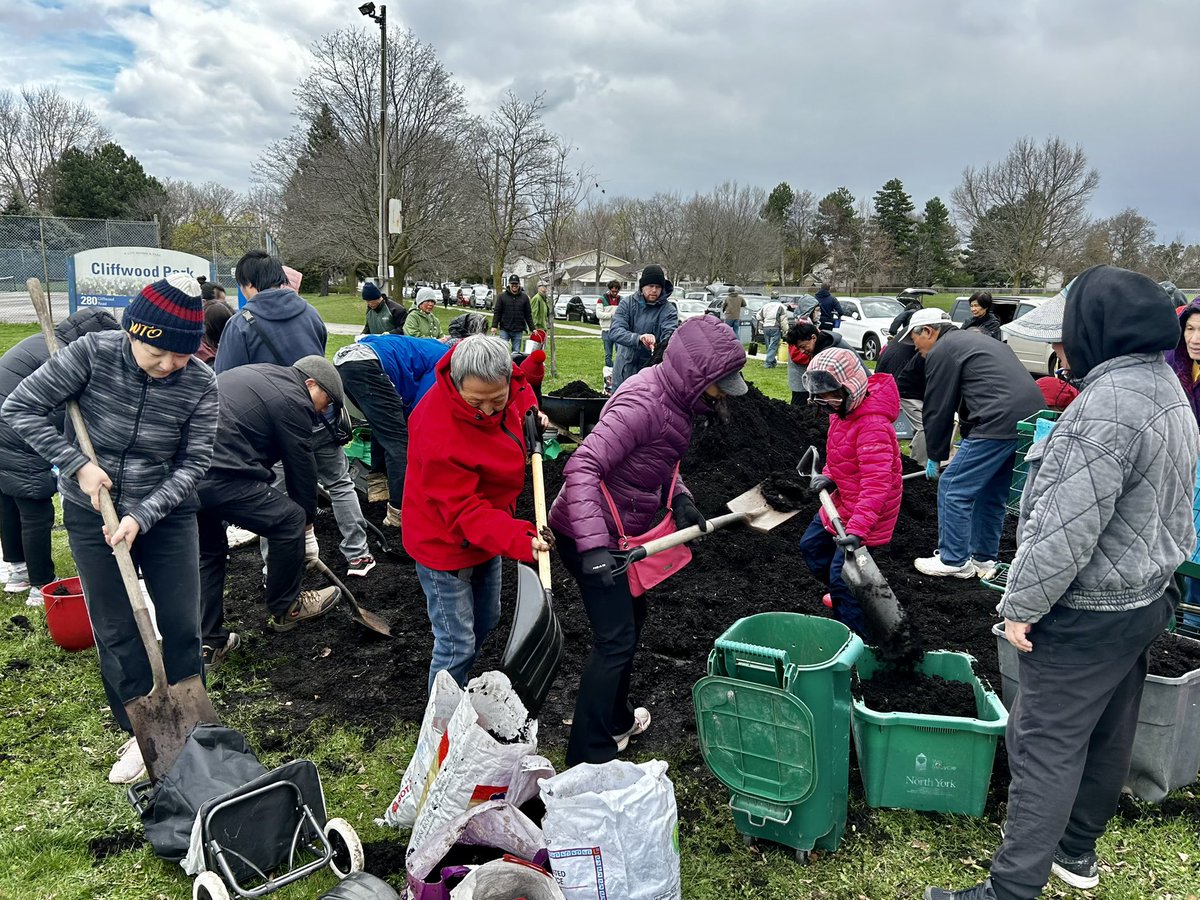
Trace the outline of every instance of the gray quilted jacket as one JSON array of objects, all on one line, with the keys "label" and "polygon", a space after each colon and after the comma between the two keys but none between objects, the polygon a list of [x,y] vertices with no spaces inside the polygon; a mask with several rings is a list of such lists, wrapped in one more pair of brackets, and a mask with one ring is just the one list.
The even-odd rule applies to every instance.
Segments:
[{"label": "gray quilted jacket", "polygon": [[1106,612],[1128,611],[1150,604],[1162,594],[1178,565],[1195,550],[1197,537],[1191,512],[1198,451],[1195,420],[1176,376],[1159,353],[1135,353],[1109,359],[1090,369],[1081,394],[1063,414],[1048,437],[1029,448],[1029,477],[1022,502],[1018,552],[1009,573],[1008,587],[998,610],[1005,618],[1026,623],[1038,622],[1056,602],[1072,608]]}]

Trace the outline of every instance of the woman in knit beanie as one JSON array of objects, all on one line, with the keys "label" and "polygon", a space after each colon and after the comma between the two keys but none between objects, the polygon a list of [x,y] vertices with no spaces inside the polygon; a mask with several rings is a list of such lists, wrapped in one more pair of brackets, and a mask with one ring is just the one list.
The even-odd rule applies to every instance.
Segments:
[{"label": "woman in knit beanie", "polygon": [[[127,735],[133,732],[124,704],[151,692],[153,678],[112,548],[125,541],[154,601],[167,679],[172,684],[201,673],[198,548],[195,486],[210,464],[217,425],[217,385],[212,370],[192,358],[202,340],[203,318],[200,286],[190,274],[176,273],[145,287],[124,312],[123,330],[88,334],[61,350],[18,386],[3,405],[3,415],[14,430],[58,471],[64,522],[83,587],[97,645],[103,684],[114,717]],[[96,463],[54,428],[51,412],[69,399],[77,400],[97,455]],[[124,744],[109,775],[110,782],[136,782],[144,770],[138,745],[132,738]],[[107,488],[121,518],[117,532],[107,535],[98,511],[101,487]]]}]

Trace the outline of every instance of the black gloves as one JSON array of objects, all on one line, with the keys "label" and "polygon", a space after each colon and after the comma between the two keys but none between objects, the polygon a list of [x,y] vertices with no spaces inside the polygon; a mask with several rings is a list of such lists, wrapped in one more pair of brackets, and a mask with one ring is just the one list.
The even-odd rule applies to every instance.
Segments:
[{"label": "black gloves", "polygon": [[611,587],[615,584],[612,572],[616,565],[614,558],[608,549],[600,548],[583,553],[581,561],[583,575],[589,575],[599,578],[603,586]]},{"label": "black gloves", "polygon": [[691,497],[683,492],[673,497],[673,518],[676,528],[680,530],[695,525],[699,526],[702,532],[708,532],[705,516],[698,509]]},{"label": "black gloves", "polygon": [[844,537],[839,537],[835,538],[835,544],[839,546],[847,554],[852,553],[862,546],[862,538],[852,534],[848,534]]},{"label": "black gloves", "polygon": [[836,484],[828,475],[819,474],[811,478],[810,488],[814,493],[818,493],[823,490],[831,494],[836,488]]}]

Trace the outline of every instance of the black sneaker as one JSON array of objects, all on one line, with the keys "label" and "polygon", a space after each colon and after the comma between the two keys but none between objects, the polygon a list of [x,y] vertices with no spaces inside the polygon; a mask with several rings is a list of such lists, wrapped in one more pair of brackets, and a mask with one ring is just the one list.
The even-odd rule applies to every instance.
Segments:
[{"label": "black sneaker", "polygon": [[1094,888],[1099,884],[1098,867],[1098,860],[1095,852],[1090,852],[1078,857],[1069,857],[1061,851],[1061,847],[1056,847],[1053,857],[1052,873],[1067,884],[1078,889],[1089,889]]},{"label": "black sneaker", "polygon": [[302,591],[286,612],[278,616],[271,615],[268,620],[268,627],[277,632],[290,631],[303,621],[321,616],[337,605],[341,597],[341,591],[336,587],[328,587],[323,589]]},{"label": "black sneaker", "polygon": [[206,675],[220,666],[228,657],[234,651],[240,646],[240,636],[234,632],[230,632],[222,646],[218,648],[207,644],[203,646],[202,651],[204,670]]},{"label": "black sneaker", "polygon": [[924,900],[996,900],[996,895],[992,890],[990,879],[973,887],[959,890],[952,890],[930,887],[926,888],[923,895]]}]

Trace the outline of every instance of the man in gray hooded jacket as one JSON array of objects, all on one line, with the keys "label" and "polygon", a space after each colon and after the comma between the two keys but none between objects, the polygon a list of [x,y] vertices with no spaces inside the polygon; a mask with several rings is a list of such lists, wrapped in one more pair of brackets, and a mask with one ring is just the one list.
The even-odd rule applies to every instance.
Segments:
[{"label": "man in gray hooded jacket", "polygon": [[1115,808],[1128,772],[1151,641],[1165,628],[1177,599],[1173,571],[1196,547],[1191,506],[1198,452],[1195,417],[1162,352],[1178,344],[1179,324],[1165,291],[1144,275],[1101,265],[1085,271],[1057,298],[1005,327],[1007,334],[1051,343],[1082,392],[1060,418],[1049,436],[1029,448],[1029,475],[1022,502],[1018,549],[998,611],[1004,616],[1005,634],[1019,653],[1019,695],[1011,711],[1006,733],[1011,775],[1006,824],[986,882],[964,890],[926,889],[925,900],[1012,900],[1038,897],[1051,873],[1078,889],[1093,889],[1099,880],[1095,846]]}]

